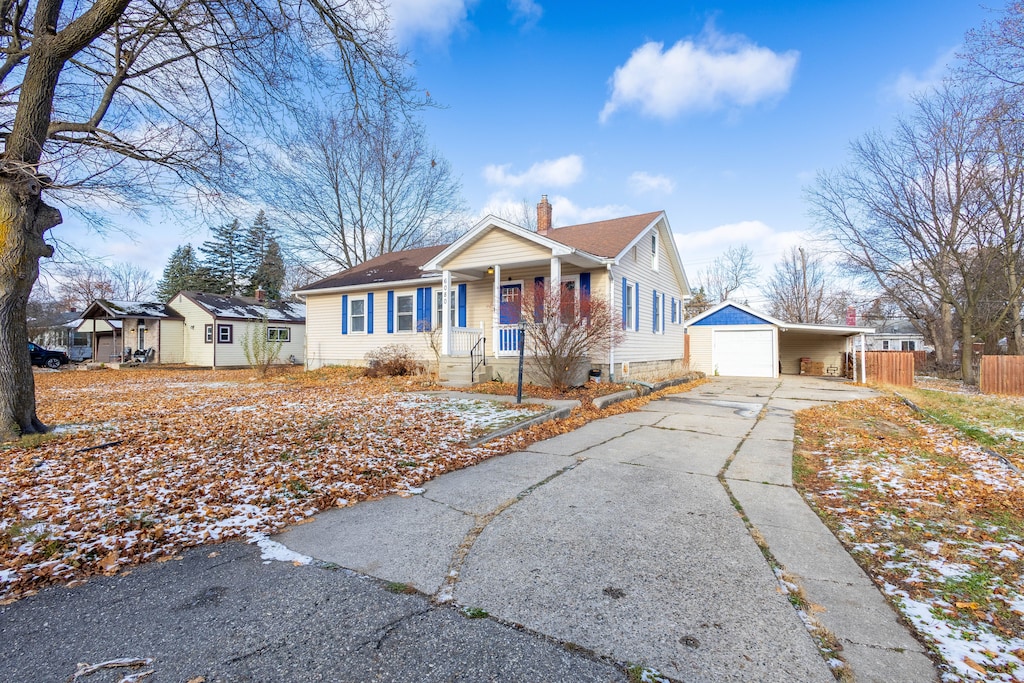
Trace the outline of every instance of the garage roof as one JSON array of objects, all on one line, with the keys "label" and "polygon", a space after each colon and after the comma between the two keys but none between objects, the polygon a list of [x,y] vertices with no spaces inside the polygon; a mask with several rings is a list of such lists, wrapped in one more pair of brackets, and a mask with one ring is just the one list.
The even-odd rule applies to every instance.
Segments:
[{"label": "garage roof", "polygon": [[797,331],[827,335],[846,336],[873,333],[875,328],[847,326],[798,323],[789,323],[756,311],[743,304],[731,301],[724,301],[683,323],[683,327],[706,325],[774,325],[782,331]]}]

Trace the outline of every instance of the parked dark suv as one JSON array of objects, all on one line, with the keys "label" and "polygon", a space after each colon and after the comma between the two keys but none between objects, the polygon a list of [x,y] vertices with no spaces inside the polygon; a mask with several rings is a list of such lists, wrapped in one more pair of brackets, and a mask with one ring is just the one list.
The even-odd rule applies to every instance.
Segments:
[{"label": "parked dark suv", "polygon": [[69,358],[64,352],[45,349],[29,341],[28,346],[31,358],[31,364],[39,366],[44,366],[51,369],[59,369],[61,366],[70,363]]}]

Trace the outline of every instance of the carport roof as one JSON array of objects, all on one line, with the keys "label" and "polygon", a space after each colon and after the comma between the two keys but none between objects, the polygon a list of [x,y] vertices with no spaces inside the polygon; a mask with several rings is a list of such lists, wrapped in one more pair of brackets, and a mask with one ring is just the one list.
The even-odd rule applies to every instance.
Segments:
[{"label": "carport roof", "polygon": [[690,327],[703,321],[728,308],[733,308],[760,319],[771,325],[778,327],[781,332],[793,331],[834,336],[849,336],[873,333],[875,328],[850,326],[797,323],[789,323],[757,311],[743,304],[727,300],[683,322],[684,327]]}]

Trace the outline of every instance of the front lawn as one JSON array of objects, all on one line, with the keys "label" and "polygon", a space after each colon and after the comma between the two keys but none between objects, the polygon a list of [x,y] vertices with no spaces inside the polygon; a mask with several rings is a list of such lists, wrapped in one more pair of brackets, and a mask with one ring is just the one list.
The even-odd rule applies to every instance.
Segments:
[{"label": "front lawn", "polygon": [[50,583],[71,581],[148,560],[166,558],[188,545],[271,533],[324,509],[397,492],[409,492],[430,478],[509,450],[519,441],[508,438],[470,449],[465,443],[482,433],[528,417],[538,408],[440,395],[428,396],[394,390],[420,388],[419,381],[368,380],[339,369],[310,373],[294,373],[258,383],[249,371],[113,371],[40,373],[36,375],[40,418],[55,429],[55,433],[0,449],[0,601],[14,599]]},{"label": "front lawn", "polygon": [[811,409],[798,414],[798,441],[794,465],[799,490],[937,656],[944,681],[1018,681],[1024,678],[1024,478],[1012,465],[1023,467],[1024,405],[1019,400],[915,390],[902,393],[928,414],[919,413],[894,396]]}]

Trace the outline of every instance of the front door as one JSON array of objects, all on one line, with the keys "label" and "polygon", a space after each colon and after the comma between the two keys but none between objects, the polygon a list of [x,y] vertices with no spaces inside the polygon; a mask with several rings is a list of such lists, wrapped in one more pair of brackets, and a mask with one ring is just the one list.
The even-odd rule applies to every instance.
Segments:
[{"label": "front door", "polygon": [[521,319],[522,307],[522,283],[501,284],[500,291],[499,314],[499,326],[496,336],[498,340],[497,354],[511,354],[518,353],[518,325]]}]

